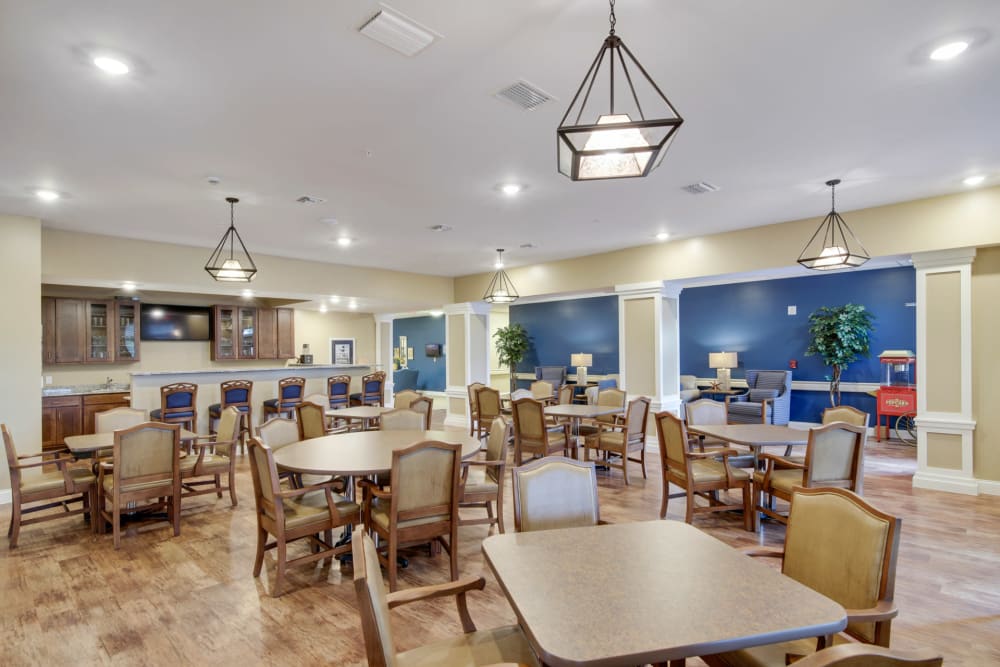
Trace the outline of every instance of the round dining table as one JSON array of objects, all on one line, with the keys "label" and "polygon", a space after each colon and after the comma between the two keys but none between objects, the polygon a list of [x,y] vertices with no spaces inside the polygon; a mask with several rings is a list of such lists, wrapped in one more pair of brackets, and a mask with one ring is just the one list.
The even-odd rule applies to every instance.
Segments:
[{"label": "round dining table", "polygon": [[387,473],[391,471],[393,451],[427,440],[441,441],[462,446],[462,459],[472,458],[481,449],[481,441],[463,431],[451,430],[375,430],[338,434],[309,439],[283,446],[274,452],[275,464],[282,470],[303,474],[352,476],[359,477]]}]

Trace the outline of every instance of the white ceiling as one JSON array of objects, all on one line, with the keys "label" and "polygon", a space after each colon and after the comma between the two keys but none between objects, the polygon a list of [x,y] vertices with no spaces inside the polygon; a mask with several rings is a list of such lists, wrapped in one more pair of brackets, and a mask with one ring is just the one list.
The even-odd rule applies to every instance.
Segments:
[{"label": "white ceiling", "polygon": [[[824,214],[829,202],[822,181],[840,176],[839,209],[848,210],[961,190],[961,178],[979,171],[1000,179],[1000,3],[995,0],[843,0],[834,4],[796,0],[622,0],[617,7],[619,33],[686,120],[662,166],[647,179],[573,183],[556,172],[555,128],[607,31],[607,6],[599,0],[393,0],[389,4],[443,36],[415,58],[407,58],[356,33],[379,6],[371,0],[90,2],[0,0],[0,212],[41,217],[49,227],[213,247],[228,224],[227,194],[241,197],[236,224],[252,252],[448,275],[491,270],[496,247],[506,247],[510,266],[650,243],[661,229],[677,238]],[[527,113],[491,95],[520,77],[559,99]],[[133,74],[113,79],[92,66],[88,57],[98,48],[119,54],[133,64]],[[928,61],[931,45],[969,34],[974,46],[953,62]],[[704,179],[722,187],[718,193],[692,196],[679,188]],[[45,205],[30,194],[38,186],[65,192],[65,199]],[[506,180],[527,184],[524,194],[508,199],[494,188]],[[325,198],[327,203],[308,206],[293,201],[304,194]],[[346,250],[332,242],[341,233],[357,240]],[[426,229],[438,222],[455,228],[439,235]]]}]

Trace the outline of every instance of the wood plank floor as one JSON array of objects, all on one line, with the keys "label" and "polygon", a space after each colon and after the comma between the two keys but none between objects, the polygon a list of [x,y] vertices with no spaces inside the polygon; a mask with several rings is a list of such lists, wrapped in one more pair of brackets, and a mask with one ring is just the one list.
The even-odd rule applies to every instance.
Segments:
[{"label": "wood plank floor", "polygon": [[[124,537],[121,551],[113,550],[110,536],[92,536],[75,517],[23,528],[19,549],[9,550],[7,540],[0,541],[0,664],[11,665],[115,664],[158,665],[352,664],[365,661],[350,567],[323,565],[292,570],[289,593],[275,600],[268,595],[275,563],[269,553],[261,579],[251,577],[255,536],[251,479],[245,459],[238,466],[239,508],[230,509],[228,499],[194,498],[184,506],[181,537],[172,538],[166,523],[146,525]],[[893,645],[900,648],[930,647],[945,655],[947,665],[1000,665],[1000,498],[963,496],[911,489],[910,480],[915,467],[913,448],[886,443],[871,446],[867,457],[866,496],[875,505],[904,519],[896,590],[901,614],[893,626]],[[658,477],[636,479],[626,488],[618,472],[600,474],[601,517],[613,522],[657,519],[661,489]],[[485,592],[471,594],[470,609],[481,628],[515,622],[513,614],[481,557],[480,542],[488,534],[484,525],[460,529],[460,566],[463,574],[482,574],[488,579]],[[395,640],[401,650],[460,632],[452,602],[436,601],[393,611]],[[767,523],[759,536],[744,531],[737,515],[695,519],[695,525],[733,546],[782,543],[784,529]],[[401,588],[447,580],[447,562],[445,554],[434,558],[417,555],[401,573]],[[671,501],[668,520],[683,520],[684,500]],[[510,530],[514,529],[509,499],[505,510]],[[0,521],[9,522],[8,506],[0,508]],[[650,471],[658,469],[655,455],[649,462]],[[580,614],[602,613],[597,608]]]}]

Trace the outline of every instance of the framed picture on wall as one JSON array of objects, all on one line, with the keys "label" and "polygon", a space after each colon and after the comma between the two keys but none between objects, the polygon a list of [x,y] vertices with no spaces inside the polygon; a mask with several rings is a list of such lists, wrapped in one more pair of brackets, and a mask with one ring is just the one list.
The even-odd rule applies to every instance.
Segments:
[{"label": "framed picture on wall", "polygon": [[346,338],[342,339],[330,338],[331,362],[334,365],[354,365],[355,361],[355,338]]}]

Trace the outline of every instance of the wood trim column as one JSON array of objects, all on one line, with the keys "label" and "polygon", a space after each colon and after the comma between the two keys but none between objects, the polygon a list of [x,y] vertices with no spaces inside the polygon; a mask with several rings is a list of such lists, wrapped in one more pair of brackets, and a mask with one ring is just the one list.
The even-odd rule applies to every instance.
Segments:
[{"label": "wood trim column", "polygon": [[445,426],[469,428],[467,385],[476,381],[489,385],[489,304],[481,301],[445,305],[444,310],[446,321],[446,391],[448,405]]}]

